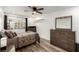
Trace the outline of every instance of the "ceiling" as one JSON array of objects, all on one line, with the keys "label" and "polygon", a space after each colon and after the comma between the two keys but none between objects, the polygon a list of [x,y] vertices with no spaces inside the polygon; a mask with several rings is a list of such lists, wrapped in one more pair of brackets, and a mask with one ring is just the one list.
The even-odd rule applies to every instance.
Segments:
[{"label": "ceiling", "polygon": [[[31,9],[26,6],[4,6],[3,8],[4,12],[15,14],[26,15],[31,15],[32,13]],[[56,11],[63,10],[68,8],[72,8],[74,6],[37,6],[37,8],[42,8],[40,7],[44,8],[43,12],[42,10],[43,14],[48,14]],[[25,9],[26,11],[27,12],[24,11]]]}]

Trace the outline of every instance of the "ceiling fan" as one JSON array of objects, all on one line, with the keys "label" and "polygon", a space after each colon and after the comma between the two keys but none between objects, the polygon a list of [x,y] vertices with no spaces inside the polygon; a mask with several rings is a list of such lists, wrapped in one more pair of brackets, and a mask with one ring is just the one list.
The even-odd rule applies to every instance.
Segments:
[{"label": "ceiling fan", "polygon": [[[44,8],[38,8],[35,6],[28,6],[31,10],[32,8],[32,14],[39,13],[39,14],[43,14],[44,13],[39,11],[44,10]],[[27,11],[26,9],[25,11]]]}]

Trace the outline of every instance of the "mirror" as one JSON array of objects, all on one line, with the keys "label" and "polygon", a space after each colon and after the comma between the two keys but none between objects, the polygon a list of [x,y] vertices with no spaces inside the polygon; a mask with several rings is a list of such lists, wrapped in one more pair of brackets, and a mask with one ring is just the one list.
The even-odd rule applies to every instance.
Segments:
[{"label": "mirror", "polygon": [[72,16],[66,16],[62,17],[57,17],[55,20],[55,28],[58,29],[67,29],[72,30]]}]

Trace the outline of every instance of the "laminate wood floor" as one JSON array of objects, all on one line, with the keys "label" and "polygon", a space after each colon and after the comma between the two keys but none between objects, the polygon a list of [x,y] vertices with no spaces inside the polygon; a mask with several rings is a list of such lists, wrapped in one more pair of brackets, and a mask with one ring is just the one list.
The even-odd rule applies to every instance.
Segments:
[{"label": "laminate wood floor", "polygon": [[29,46],[27,46],[17,50],[17,52],[68,52],[64,50],[53,45],[51,45],[49,41],[44,39],[40,39],[40,43],[33,44]]}]

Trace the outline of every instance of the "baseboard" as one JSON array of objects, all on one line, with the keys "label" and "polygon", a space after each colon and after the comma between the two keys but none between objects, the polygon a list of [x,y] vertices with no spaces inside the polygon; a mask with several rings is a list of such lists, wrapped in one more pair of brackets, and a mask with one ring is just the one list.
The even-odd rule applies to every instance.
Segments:
[{"label": "baseboard", "polygon": [[40,37],[40,39],[51,40],[43,37]]},{"label": "baseboard", "polygon": [[50,40],[40,37],[40,39],[42,39],[49,42],[50,44]]}]

